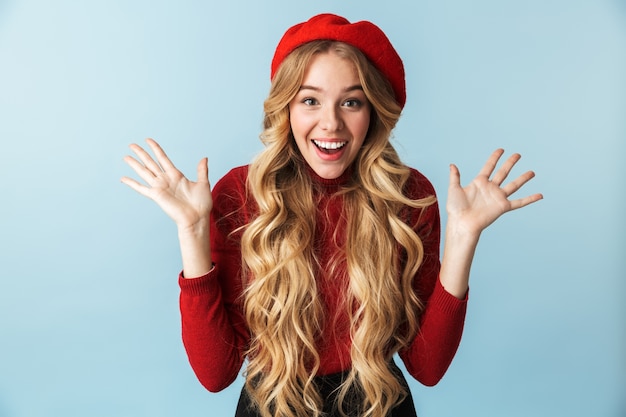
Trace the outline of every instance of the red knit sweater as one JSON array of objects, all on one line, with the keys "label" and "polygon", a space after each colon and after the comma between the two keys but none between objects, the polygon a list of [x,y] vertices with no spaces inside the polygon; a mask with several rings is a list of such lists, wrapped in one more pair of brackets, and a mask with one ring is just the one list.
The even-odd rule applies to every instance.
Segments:
[{"label": "red knit sweater", "polygon": [[[215,267],[207,275],[193,279],[179,278],[183,341],[192,367],[201,383],[211,392],[221,391],[233,382],[241,368],[250,336],[242,310],[241,298],[242,286],[240,277],[241,257],[238,235],[230,235],[236,228],[249,222],[256,207],[247,200],[245,190],[248,167],[240,167],[232,170],[219,181],[213,189],[214,206],[211,215],[211,237],[212,257]],[[424,260],[414,281],[414,288],[426,306],[420,320],[420,331],[408,348],[400,352],[400,356],[410,374],[424,385],[434,385],[443,377],[456,352],[462,335],[467,299],[459,300],[445,291],[438,278],[440,266],[439,256],[440,230],[438,205],[434,204],[422,212],[411,209],[409,220],[423,241],[425,253]],[[321,361],[319,374],[330,374],[348,369],[351,365],[348,317],[340,307],[342,282],[347,278],[341,274],[330,278],[322,276],[318,279],[319,290],[328,312],[328,317],[337,317],[318,347]],[[328,262],[338,245],[336,231],[345,229],[345,221],[341,221],[341,198],[333,195],[345,180],[346,175],[334,180],[325,180],[312,173],[313,177],[321,186],[317,236],[321,264]],[[436,194],[430,182],[419,172],[413,170],[405,192],[409,197],[416,199]]]}]

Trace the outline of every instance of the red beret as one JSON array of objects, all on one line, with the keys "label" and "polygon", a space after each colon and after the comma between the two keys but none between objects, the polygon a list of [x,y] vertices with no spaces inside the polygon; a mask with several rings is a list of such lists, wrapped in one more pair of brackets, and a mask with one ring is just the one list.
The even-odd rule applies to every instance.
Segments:
[{"label": "red beret", "polygon": [[277,47],[271,65],[271,78],[273,78],[278,68],[288,54],[302,44],[316,40],[330,40],[344,42],[359,49],[368,59],[390,82],[397,102],[403,108],[406,101],[405,76],[403,64],[401,59],[386,36],[380,28],[368,21],[360,21],[351,24],[347,19],[333,14],[322,14],[312,17],[307,21],[293,26],[284,34]]}]

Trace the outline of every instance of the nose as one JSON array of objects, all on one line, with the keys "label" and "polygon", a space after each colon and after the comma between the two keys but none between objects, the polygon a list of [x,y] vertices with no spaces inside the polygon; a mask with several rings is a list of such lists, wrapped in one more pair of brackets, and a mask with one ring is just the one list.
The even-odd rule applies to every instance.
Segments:
[{"label": "nose", "polygon": [[320,121],[320,126],[323,130],[332,132],[341,130],[343,127],[343,122],[341,116],[340,109],[333,105],[329,105],[327,106],[323,106],[321,110]]}]

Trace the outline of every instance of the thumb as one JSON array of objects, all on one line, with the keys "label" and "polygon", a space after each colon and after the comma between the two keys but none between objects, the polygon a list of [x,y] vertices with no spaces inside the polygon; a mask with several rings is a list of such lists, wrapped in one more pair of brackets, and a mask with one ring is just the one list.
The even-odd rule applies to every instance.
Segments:
[{"label": "thumb", "polygon": [[449,188],[460,187],[460,173],[458,167],[454,164],[450,164],[449,184]]},{"label": "thumb", "polygon": [[204,157],[206,158],[202,158],[198,164],[197,169],[197,180],[199,183],[202,182],[208,183],[208,158]]}]

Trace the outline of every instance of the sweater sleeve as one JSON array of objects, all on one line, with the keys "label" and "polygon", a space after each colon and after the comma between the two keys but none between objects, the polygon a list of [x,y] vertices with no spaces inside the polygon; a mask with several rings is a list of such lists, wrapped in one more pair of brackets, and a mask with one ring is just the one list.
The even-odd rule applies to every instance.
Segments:
[{"label": "sweater sleeve", "polygon": [[[439,279],[440,263],[439,253],[441,228],[438,203],[434,204],[414,215],[412,221],[416,231],[422,240],[424,248],[424,258],[414,282],[414,288],[425,307],[420,318],[420,328],[415,338],[408,348],[400,352],[400,356],[410,374],[424,385],[431,386],[437,384],[444,375],[452,361],[459,346],[463,330],[467,304],[467,296],[461,300],[448,293],[443,287]],[[411,198],[420,198],[435,194],[434,188],[424,176],[415,171],[411,185]]]},{"label": "sweater sleeve", "polygon": [[180,306],[182,326],[182,338],[191,366],[202,385],[211,392],[216,392],[225,388],[235,380],[243,362],[250,335],[245,322],[241,300],[242,291],[241,276],[241,256],[239,246],[239,235],[235,231],[247,218],[242,208],[245,200],[245,173],[240,168],[232,171],[216,184],[213,190],[214,207],[211,214],[210,231],[212,258],[215,266],[207,275],[195,278],[179,276],[180,294]]}]

